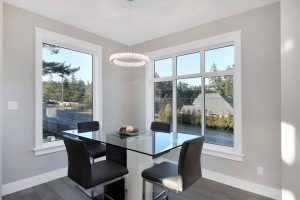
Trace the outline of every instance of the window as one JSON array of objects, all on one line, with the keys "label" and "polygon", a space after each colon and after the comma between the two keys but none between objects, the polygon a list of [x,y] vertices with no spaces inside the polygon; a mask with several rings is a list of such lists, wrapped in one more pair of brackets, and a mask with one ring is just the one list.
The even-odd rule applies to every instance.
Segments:
[{"label": "window", "polygon": [[58,151],[64,149],[61,134],[64,130],[76,129],[78,122],[97,120],[101,122],[101,97],[101,67],[99,66],[101,57],[101,47],[96,45],[55,33],[37,28],[36,31],[36,146],[34,150],[36,155]]},{"label": "window", "polygon": [[157,60],[155,63],[155,68],[154,66],[155,70],[155,78],[163,77],[167,77],[172,76],[172,58],[165,58],[167,59]]},{"label": "window", "polygon": [[155,121],[159,121],[163,122],[172,123],[172,95],[173,91],[172,82],[170,81],[164,81],[166,82],[162,82],[154,83],[155,92],[154,90],[155,96],[154,108],[155,112]]},{"label": "window", "polygon": [[201,94],[202,87],[201,82],[201,78],[189,78],[185,79],[177,79],[177,112],[176,110],[177,118],[177,131],[183,133],[187,133],[196,135],[200,135],[201,133],[201,127],[202,123],[201,118],[202,118],[201,107],[199,103],[198,105],[197,98],[202,95]]},{"label": "window", "polygon": [[[203,135],[205,138],[204,152],[213,155],[238,160],[242,160],[241,146],[241,129],[240,66],[240,31],[230,33],[194,42],[149,53],[152,60],[152,65],[147,72],[147,108],[147,124],[149,125],[152,120],[171,123],[173,131],[183,133],[199,135]],[[153,99],[150,94],[154,94]]]},{"label": "window", "polygon": [[63,131],[77,128],[77,123],[80,122],[93,121],[93,115],[93,55],[86,53],[64,48],[62,47],[47,43],[43,43],[42,67],[43,93],[42,103],[43,105],[43,143],[61,140],[61,134]]}]

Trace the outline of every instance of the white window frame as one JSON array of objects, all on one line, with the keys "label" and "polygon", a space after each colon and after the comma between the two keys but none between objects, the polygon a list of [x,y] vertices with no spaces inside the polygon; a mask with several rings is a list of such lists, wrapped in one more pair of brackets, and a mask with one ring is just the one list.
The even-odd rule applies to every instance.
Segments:
[{"label": "white window frame", "polygon": [[[175,133],[177,130],[177,120],[176,115],[177,105],[176,92],[177,86],[176,79],[199,77],[206,77],[217,76],[234,75],[234,121],[234,143],[233,147],[229,147],[218,145],[205,143],[203,149],[203,153],[209,155],[233,160],[242,161],[244,156],[242,149],[242,109],[241,102],[242,102],[241,93],[241,30],[235,31],[207,38],[187,43],[147,53],[150,58],[150,62],[146,69],[146,127],[150,127],[151,123],[154,119],[154,82],[169,81],[173,81],[173,128]],[[229,45],[235,45],[235,69],[228,71],[208,72],[204,72],[204,50],[228,46]],[[201,51],[201,71],[202,72],[190,75],[176,75],[176,56],[197,52]],[[154,78],[154,60],[163,59],[173,57],[173,73],[172,77]],[[202,135],[204,135],[204,128],[202,128]],[[204,94],[202,94],[200,98],[204,98]],[[203,117],[202,124],[204,124],[204,119]],[[202,85],[204,85],[203,80],[202,78]]]},{"label": "white window frame", "polygon": [[35,148],[33,149],[35,156],[66,150],[63,141],[58,141],[43,143],[43,124],[42,101],[42,59],[43,43],[47,43],[74,50],[90,54],[93,56],[93,119],[97,121],[102,125],[102,46],[101,46],[84,41],[61,34],[49,31],[41,28],[35,27],[36,38],[36,42],[35,46],[36,50],[35,54],[36,54],[35,62],[36,67],[35,72],[35,134]]}]

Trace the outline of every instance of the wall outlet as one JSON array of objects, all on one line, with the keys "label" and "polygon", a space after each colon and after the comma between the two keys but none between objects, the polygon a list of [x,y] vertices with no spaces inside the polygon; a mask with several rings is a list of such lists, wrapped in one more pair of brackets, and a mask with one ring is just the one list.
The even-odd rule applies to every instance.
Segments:
[{"label": "wall outlet", "polygon": [[19,106],[18,107],[18,102],[16,101],[8,101],[8,110],[18,110]]},{"label": "wall outlet", "polygon": [[264,175],[264,170],[262,166],[257,166],[257,174],[260,175]]}]

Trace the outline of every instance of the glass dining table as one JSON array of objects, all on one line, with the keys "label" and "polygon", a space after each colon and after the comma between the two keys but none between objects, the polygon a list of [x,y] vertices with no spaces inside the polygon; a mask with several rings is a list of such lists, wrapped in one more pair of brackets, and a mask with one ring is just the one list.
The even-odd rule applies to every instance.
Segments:
[{"label": "glass dining table", "polygon": [[[168,132],[159,132],[148,129],[140,130],[138,134],[134,136],[127,136],[120,133],[117,126],[103,126],[97,131],[78,132],[78,130],[72,130],[64,131],[64,134],[99,141],[106,144],[107,153],[106,158],[107,160],[111,160],[127,167],[129,171],[129,173],[124,180],[119,181],[106,186],[105,191],[108,195],[115,199],[123,199],[138,200],[142,199],[142,181],[141,174],[143,170],[152,166],[154,162],[153,160],[169,152],[173,149],[180,147],[186,141],[201,137],[199,136],[182,133]],[[150,199],[152,196],[152,189],[151,185],[147,185],[146,199]]]}]

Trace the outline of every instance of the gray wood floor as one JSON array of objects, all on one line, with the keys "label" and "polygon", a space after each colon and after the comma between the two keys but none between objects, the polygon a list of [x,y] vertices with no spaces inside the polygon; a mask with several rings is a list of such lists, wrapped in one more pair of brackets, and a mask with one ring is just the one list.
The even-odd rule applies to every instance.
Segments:
[{"label": "gray wood floor", "polygon": [[[235,188],[211,181],[204,179],[195,184],[183,193],[179,195],[175,195],[174,193],[170,193],[169,198],[171,200],[270,200],[270,198],[263,197],[255,194],[240,190]],[[69,180],[69,179],[65,177],[60,179],[59,179],[43,184],[21,191],[8,195],[4,196],[2,200],[14,200],[18,199],[27,200],[88,200],[88,198],[78,190],[74,187],[74,183]],[[96,192],[101,192],[100,189]]]}]

